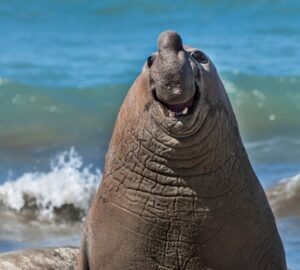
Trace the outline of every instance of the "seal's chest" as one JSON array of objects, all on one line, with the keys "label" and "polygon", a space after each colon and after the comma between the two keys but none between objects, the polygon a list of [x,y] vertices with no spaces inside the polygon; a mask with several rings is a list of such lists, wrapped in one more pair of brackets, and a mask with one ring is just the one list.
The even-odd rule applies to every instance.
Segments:
[{"label": "seal's chest", "polygon": [[[159,269],[203,269],[203,259],[199,256],[200,252],[199,246],[195,243],[192,235],[198,234],[190,227],[185,222],[181,222],[183,226],[178,226],[178,224],[170,222],[168,227],[164,229],[160,228],[157,232],[156,237],[154,231],[151,235],[147,240],[145,244],[146,250],[146,256],[150,256],[157,264]],[[184,229],[184,224],[186,225]]]}]

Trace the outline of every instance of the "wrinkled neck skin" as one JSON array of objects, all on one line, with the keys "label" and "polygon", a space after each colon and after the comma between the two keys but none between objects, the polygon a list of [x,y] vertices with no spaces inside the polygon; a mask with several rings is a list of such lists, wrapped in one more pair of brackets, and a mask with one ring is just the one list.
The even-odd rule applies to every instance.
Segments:
[{"label": "wrinkled neck skin", "polygon": [[106,181],[110,190],[124,190],[123,195],[130,200],[140,192],[144,196],[173,197],[188,196],[195,198],[221,196],[228,193],[236,183],[237,179],[230,177],[233,175],[241,177],[241,173],[252,175],[252,171],[239,172],[244,163],[248,165],[248,159],[240,138],[235,117],[221,81],[217,75],[212,78],[202,76],[206,91],[201,92],[200,110],[195,120],[198,124],[188,128],[187,135],[177,134],[172,134],[174,123],[170,121],[163,121],[153,108],[153,97],[149,89],[149,74],[145,71],[137,79],[128,94],[120,111],[106,159],[106,164],[103,183],[110,176],[113,180]]}]

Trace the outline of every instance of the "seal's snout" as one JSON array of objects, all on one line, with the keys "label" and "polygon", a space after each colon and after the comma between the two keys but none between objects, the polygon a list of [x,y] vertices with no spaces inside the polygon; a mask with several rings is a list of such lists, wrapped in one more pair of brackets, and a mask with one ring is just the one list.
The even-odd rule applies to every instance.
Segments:
[{"label": "seal's snout", "polygon": [[182,40],[179,34],[174,31],[169,30],[162,33],[161,33],[158,39],[158,45],[159,51],[168,50],[170,50],[176,52],[183,50],[183,45]]},{"label": "seal's snout", "polygon": [[153,64],[150,69],[151,84],[156,100],[160,101],[168,110],[170,115],[176,114],[177,115],[186,115],[193,102],[195,94],[195,90],[194,73],[189,60],[189,56],[185,50],[180,35],[174,31],[169,30],[160,34],[158,41],[158,53],[155,57]]}]

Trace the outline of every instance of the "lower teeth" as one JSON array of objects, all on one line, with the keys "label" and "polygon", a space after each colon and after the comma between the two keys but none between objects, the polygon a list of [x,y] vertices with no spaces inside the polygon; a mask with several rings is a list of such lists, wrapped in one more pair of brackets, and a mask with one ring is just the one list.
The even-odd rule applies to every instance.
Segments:
[{"label": "lower teeth", "polygon": [[188,110],[187,106],[183,111],[179,112],[177,112],[169,111],[169,117],[178,117],[183,115],[187,115],[188,111]]}]

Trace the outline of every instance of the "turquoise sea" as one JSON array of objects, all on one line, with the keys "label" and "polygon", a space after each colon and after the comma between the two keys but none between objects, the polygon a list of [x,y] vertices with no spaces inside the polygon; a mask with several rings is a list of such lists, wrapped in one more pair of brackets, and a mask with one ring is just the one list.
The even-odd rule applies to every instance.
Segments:
[{"label": "turquoise sea", "polygon": [[167,29],[173,29],[180,33],[185,43],[200,48],[210,56],[219,71],[236,113],[243,139],[254,168],[268,194],[284,244],[290,269],[300,269],[300,2],[296,0],[211,1],[205,0],[167,1],[45,0],[36,1],[0,0],[0,231],[0,252],[30,247],[79,244],[81,220],[85,217],[91,199],[101,179],[104,157],[118,110],[130,86],[141,70],[145,60],[156,48],[158,34]]}]

